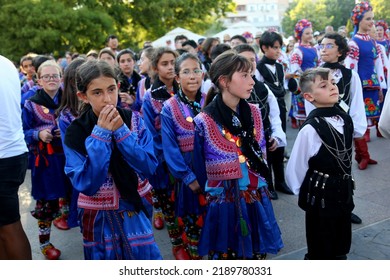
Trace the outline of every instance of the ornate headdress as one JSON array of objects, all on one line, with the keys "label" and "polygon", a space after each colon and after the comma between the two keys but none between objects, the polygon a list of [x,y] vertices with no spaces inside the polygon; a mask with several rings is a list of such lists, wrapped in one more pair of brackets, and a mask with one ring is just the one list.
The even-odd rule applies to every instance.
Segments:
[{"label": "ornate headdress", "polygon": [[355,6],[351,13],[351,20],[354,26],[354,33],[356,34],[360,22],[364,16],[364,15],[367,11],[371,11],[373,10],[371,5],[370,5],[368,1],[362,1]]},{"label": "ornate headdress", "polygon": [[253,34],[247,31],[243,33],[243,34],[241,35],[247,39],[253,39]]},{"label": "ornate headdress", "polygon": [[295,37],[300,41],[301,41],[301,37],[303,32],[306,28],[311,28],[312,26],[311,22],[306,19],[300,19],[295,26],[295,30],[294,28],[295,33]]},{"label": "ornate headdress", "polygon": [[386,37],[386,30],[388,29],[388,25],[385,20],[378,20],[375,24],[376,27],[380,26],[384,29],[384,33]]}]

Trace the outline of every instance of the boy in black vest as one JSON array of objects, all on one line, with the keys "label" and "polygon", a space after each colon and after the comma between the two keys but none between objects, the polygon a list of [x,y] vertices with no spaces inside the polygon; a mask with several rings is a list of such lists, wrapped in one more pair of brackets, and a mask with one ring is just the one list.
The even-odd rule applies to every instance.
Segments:
[{"label": "boy in black vest", "polygon": [[[368,150],[367,144],[364,138],[364,134],[367,129],[367,119],[365,113],[365,107],[360,79],[358,73],[341,65],[350,49],[344,37],[337,33],[326,33],[319,46],[321,58],[324,63],[322,67],[331,69],[331,73],[335,79],[339,90],[339,106],[351,116],[354,126],[354,132],[355,158],[358,163],[359,169],[365,169],[368,164],[378,164],[375,160],[371,159]],[[315,107],[312,104],[306,101],[305,104],[305,109],[308,115]],[[352,223],[359,224],[363,221],[356,215],[352,213],[351,219]]]},{"label": "boy in black vest", "polygon": [[339,98],[339,91],[330,69],[318,67],[306,70],[300,78],[300,87],[304,98],[316,107],[308,116],[301,128],[294,143],[291,155],[286,168],[286,180],[294,194],[299,194],[298,206],[306,212],[306,236],[308,251],[304,259],[336,260],[346,259],[350,249],[352,232],[351,227],[351,214],[354,207],[353,197],[354,181],[351,174],[352,160],[353,123],[351,117],[337,105]]},{"label": "boy in black vest", "polygon": [[[284,98],[286,92],[284,86],[284,70],[282,64],[278,63],[277,60],[281,54],[281,49],[283,44],[283,40],[280,34],[275,32],[267,31],[262,34],[260,41],[260,47],[264,55],[261,60],[257,64],[258,80],[268,86],[276,98],[279,108],[280,114],[279,116],[281,120],[283,132],[286,132],[286,106]],[[284,175],[284,155],[285,147],[278,147],[277,149],[271,152],[267,153],[267,159],[274,176],[274,186],[276,190],[288,194],[292,194],[285,182]]]}]

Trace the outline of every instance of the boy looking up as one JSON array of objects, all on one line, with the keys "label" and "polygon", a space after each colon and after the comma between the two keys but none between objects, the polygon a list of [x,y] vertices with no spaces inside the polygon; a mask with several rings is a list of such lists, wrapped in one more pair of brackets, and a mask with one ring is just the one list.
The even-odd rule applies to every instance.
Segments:
[{"label": "boy looking up", "polygon": [[300,78],[300,86],[303,98],[317,107],[308,116],[297,136],[286,170],[286,180],[293,193],[299,195],[298,206],[306,212],[306,236],[308,251],[304,259],[338,260],[347,258],[351,244],[351,213],[354,207],[353,198],[354,181],[351,174],[352,156],[353,124],[350,116],[336,105],[339,99],[339,90],[329,69],[320,67],[306,70]]}]

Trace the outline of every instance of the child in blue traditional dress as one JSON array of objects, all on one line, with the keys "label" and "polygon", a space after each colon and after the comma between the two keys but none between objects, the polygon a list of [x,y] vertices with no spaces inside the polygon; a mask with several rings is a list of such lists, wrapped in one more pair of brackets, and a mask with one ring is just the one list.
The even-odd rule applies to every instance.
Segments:
[{"label": "child in blue traditional dress", "polygon": [[200,61],[196,55],[189,53],[184,53],[176,59],[175,71],[177,75],[176,80],[180,86],[178,92],[164,103],[161,114],[161,129],[164,157],[171,173],[176,178],[175,191],[175,213],[176,217],[181,218],[184,223],[184,229],[187,239],[187,249],[190,255],[191,259],[200,259],[198,252],[198,244],[201,230],[203,223],[203,216],[205,212],[205,200],[203,195],[205,178],[205,173],[199,174],[200,171],[204,170],[204,163],[195,161],[194,154],[198,153],[200,145],[194,144],[195,129],[193,119],[200,111],[206,96],[200,90],[204,73],[201,69],[202,66]]},{"label": "child in blue traditional dress", "polygon": [[50,239],[51,225],[54,219],[61,214],[59,207],[59,198],[65,197],[72,187],[64,172],[65,158],[59,129],[57,125],[55,112],[59,105],[62,95],[62,91],[60,87],[61,81],[61,67],[55,62],[49,59],[39,67],[37,72],[38,76],[38,82],[41,87],[33,96],[26,101],[23,110],[23,127],[26,141],[29,146],[33,159],[33,166],[31,166],[32,195],[36,202],[36,206],[32,214],[38,221],[40,249],[45,257],[49,259],[59,259],[61,252],[50,243]]},{"label": "child in blue traditional dress", "polygon": [[119,94],[120,98],[118,101],[118,105],[122,108],[129,109],[133,107],[135,101],[138,84],[142,77],[136,72],[134,68],[136,59],[135,54],[132,50],[128,49],[124,49],[119,52],[116,56],[116,58],[120,71],[118,78],[120,82]]},{"label": "child in blue traditional dress", "polygon": [[136,98],[134,103],[131,108],[136,111],[140,111],[142,114],[142,105],[146,91],[148,90],[153,83],[154,75],[151,63],[154,50],[153,46],[143,49],[140,55],[139,66],[138,64],[139,70],[139,74],[141,75],[142,79],[139,81],[136,94]]},{"label": "child in blue traditional dress", "polygon": [[66,131],[64,148],[66,156],[65,172],[71,178],[74,188],[81,192],[78,199],[79,217],[79,222],[83,236],[85,259],[162,259],[161,255],[154,238],[152,227],[150,222],[145,214],[146,211],[137,190],[138,184],[138,176],[145,177],[154,173],[157,165],[157,161],[154,155],[152,137],[139,114],[116,107],[118,98],[118,81],[113,69],[106,61],[88,61],[79,67],[76,75],[77,95],[84,103],[85,107],[82,114],[70,124]]},{"label": "child in blue traditional dress", "polygon": [[167,227],[170,240],[172,244],[172,252],[176,259],[190,259],[182,238],[183,230],[183,225],[180,223],[175,214],[174,196],[173,192],[175,183],[175,179],[169,171],[163,153],[161,133],[161,111],[164,103],[178,92],[178,86],[175,80],[175,61],[177,57],[177,53],[169,48],[162,47],[155,49],[152,59],[152,66],[156,74],[153,85],[145,92],[142,108],[145,124],[151,132],[154,140],[154,150],[159,163],[156,172],[149,180],[153,188],[154,208],[162,210],[163,217],[160,215],[154,219],[154,225],[157,229],[161,229],[164,225],[163,221],[165,220]]},{"label": "child in blue traditional dress", "polygon": [[[291,55],[290,64],[290,74],[294,74],[295,76],[299,76],[302,72],[309,68],[317,67],[319,64],[319,57],[316,48],[312,45],[313,39],[313,34],[312,23],[306,19],[302,19],[297,22],[294,29],[296,38],[299,42],[299,45],[294,49]],[[301,123],[306,119],[306,116],[304,104],[304,100],[302,96],[298,94],[294,94],[292,97],[293,110],[291,118],[293,128],[298,128]]]},{"label": "child in blue traditional dress", "polygon": [[276,254],[283,246],[280,230],[275,218],[267,187],[267,181],[270,177],[269,171],[266,160],[266,145],[260,108],[245,101],[250,97],[255,83],[252,78],[253,66],[249,60],[233,51],[226,51],[215,59],[210,68],[209,74],[214,85],[207,94],[206,106],[194,119],[196,128],[195,143],[199,143],[202,152],[195,155],[206,164],[204,171],[208,177],[205,187],[209,204],[200,239],[198,250],[200,256],[208,255],[209,259],[265,259],[268,253]]},{"label": "child in blue traditional dress", "polygon": [[[77,96],[77,91],[75,81],[76,72],[78,67],[86,61],[86,58],[79,57],[73,60],[68,64],[64,72],[64,76],[63,81],[64,88],[61,103],[56,113],[58,117],[57,122],[60,130],[62,143],[64,144],[66,130],[73,120],[79,116],[80,110],[80,102]],[[63,211],[62,217],[57,218],[56,220],[63,219],[62,223],[65,221],[69,227],[74,227],[78,226],[77,215],[77,207],[78,191],[73,188],[72,189],[67,198],[60,199],[60,204],[63,203],[63,210],[67,209],[67,211]]]}]

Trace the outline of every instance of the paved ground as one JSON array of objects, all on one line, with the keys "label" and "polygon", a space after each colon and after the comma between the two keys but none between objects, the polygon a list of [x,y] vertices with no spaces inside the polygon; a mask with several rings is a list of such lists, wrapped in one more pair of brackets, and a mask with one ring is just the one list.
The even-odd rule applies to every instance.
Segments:
[{"label": "paved ground", "polygon": [[[370,166],[364,171],[358,170],[355,161],[353,166],[357,189],[354,197],[356,206],[354,212],[360,216],[364,222],[360,225],[353,225],[353,242],[351,251],[348,257],[353,260],[390,260],[390,187],[389,183],[390,147],[390,140],[375,137],[375,131],[371,131],[372,140],[369,144],[370,155],[380,163],[376,166]],[[276,255],[269,255],[267,259],[302,260],[306,250],[304,223],[304,213],[297,205],[297,197],[279,193],[279,200],[273,201],[274,210],[283,235],[285,247]],[[21,187],[20,191],[22,222],[31,243],[33,254],[33,259],[38,260],[45,259],[39,251],[37,222],[29,213],[35,204],[30,195],[30,173],[27,173],[26,180]],[[52,243],[62,251],[61,260],[83,260],[83,255],[81,234],[77,228],[66,231],[60,231],[54,228],[52,234]],[[165,259],[173,259],[171,252],[171,247],[166,230],[155,231],[155,237]],[[288,128],[287,137],[290,149],[295,138],[297,131]]]}]

